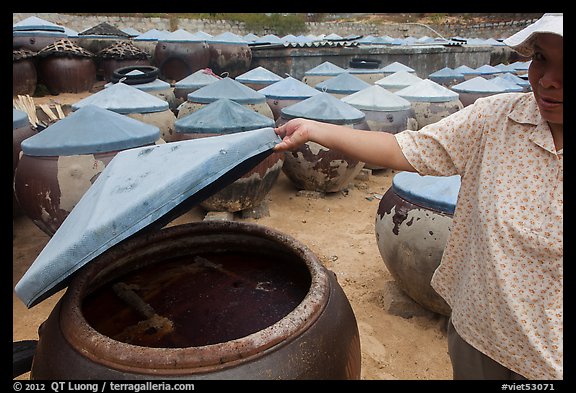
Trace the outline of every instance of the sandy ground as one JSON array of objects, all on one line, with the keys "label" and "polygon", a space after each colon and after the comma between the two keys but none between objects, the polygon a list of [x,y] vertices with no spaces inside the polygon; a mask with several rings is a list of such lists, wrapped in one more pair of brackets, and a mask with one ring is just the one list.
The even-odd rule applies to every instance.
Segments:
[{"label": "sandy ground", "polygon": [[[349,300],[356,317],[360,334],[362,354],[361,380],[450,380],[452,375],[446,340],[446,317],[425,310],[399,291],[378,250],[375,233],[375,219],[380,198],[390,186],[395,171],[387,169],[364,171],[345,189],[339,192],[321,195],[300,192],[282,172],[263,203],[265,215],[256,218],[236,213],[233,219],[265,225],[290,235],[309,247],[329,270],[333,271]],[[13,218],[13,285],[15,285],[50,239],[24,215]],[[37,328],[47,317],[65,290],[63,290],[28,310],[13,292],[13,341],[38,339]],[[34,98],[36,104],[47,103],[72,104],[90,93],[77,95],[62,94],[55,97]],[[206,212],[198,206],[175,220],[171,225],[204,219]],[[28,372],[18,379],[30,378]]]}]

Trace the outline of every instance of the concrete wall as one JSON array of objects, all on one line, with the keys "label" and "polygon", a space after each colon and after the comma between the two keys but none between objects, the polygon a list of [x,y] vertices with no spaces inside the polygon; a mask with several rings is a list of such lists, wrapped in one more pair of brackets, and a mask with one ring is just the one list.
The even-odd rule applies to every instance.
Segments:
[{"label": "concrete wall", "polygon": [[[440,35],[446,38],[453,36],[472,38],[505,38],[520,30],[536,20],[512,21],[471,25],[443,24],[438,25],[432,24],[426,26],[413,23],[393,23],[379,24],[357,23],[327,22],[310,22],[306,24],[308,31],[304,34],[329,34],[334,33],[344,37],[351,35],[386,35],[397,38],[402,38],[410,36],[418,38],[423,36],[436,37]],[[276,32],[270,31],[257,33],[246,30],[243,23],[234,21],[191,19],[147,18],[100,16],[76,16],[54,13],[13,13],[13,23],[16,23],[30,16],[35,16],[80,32],[105,22],[121,29],[131,27],[143,33],[151,29],[174,31],[179,28],[192,32],[201,31],[214,35],[228,31],[236,34],[243,35],[250,33],[261,35]]]}]

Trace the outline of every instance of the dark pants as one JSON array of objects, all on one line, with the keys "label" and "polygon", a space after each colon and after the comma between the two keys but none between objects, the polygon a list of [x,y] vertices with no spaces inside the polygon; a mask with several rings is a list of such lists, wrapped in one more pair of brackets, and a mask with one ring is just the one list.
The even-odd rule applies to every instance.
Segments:
[{"label": "dark pants", "polygon": [[463,340],[456,331],[449,318],[447,330],[448,350],[453,369],[453,380],[527,380],[524,377],[508,369],[476,349]]}]

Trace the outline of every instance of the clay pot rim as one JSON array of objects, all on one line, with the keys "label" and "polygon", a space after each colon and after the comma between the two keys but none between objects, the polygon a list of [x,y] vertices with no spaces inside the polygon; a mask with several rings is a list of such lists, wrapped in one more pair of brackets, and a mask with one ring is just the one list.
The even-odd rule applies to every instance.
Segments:
[{"label": "clay pot rim", "polygon": [[238,234],[264,239],[275,243],[302,260],[308,267],[311,277],[310,289],[300,304],[282,319],[264,329],[244,337],[222,343],[196,347],[180,348],[154,348],[137,346],[117,341],[100,333],[90,326],[83,316],[80,305],[89,287],[89,283],[108,265],[114,260],[115,253],[105,253],[96,258],[74,278],[62,300],[60,312],[60,327],[65,339],[84,356],[97,363],[126,372],[137,373],[153,373],[157,375],[189,375],[232,367],[241,362],[251,361],[266,354],[275,346],[288,344],[314,324],[326,307],[331,289],[328,272],[309,248],[290,236],[259,224],[229,221],[202,221],[168,227],[161,230],[129,239],[116,247],[127,252],[157,242],[172,242],[180,237],[196,235],[231,235]]}]

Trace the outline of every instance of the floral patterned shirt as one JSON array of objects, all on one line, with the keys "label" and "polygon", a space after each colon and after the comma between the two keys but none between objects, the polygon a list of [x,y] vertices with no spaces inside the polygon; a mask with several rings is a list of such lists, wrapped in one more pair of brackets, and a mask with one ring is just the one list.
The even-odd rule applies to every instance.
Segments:
[{"label": "floral patterned shirt", "polygon": [[529,379],[563,379],[563,150],[556,150],[549,126],[542,118],[532,93],[506,93],[483,98],[450,116],[416,131],[407,130],[395,135],[405,156],[419,174],[437,176],[461,175],[461,184],[456,208],[441,263],[433,275],[431,285],[452,308],[452,323],[461,337],[478,350],[513,371]]}]

